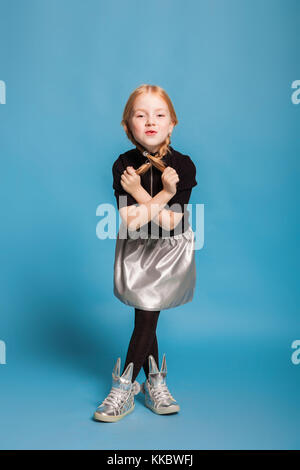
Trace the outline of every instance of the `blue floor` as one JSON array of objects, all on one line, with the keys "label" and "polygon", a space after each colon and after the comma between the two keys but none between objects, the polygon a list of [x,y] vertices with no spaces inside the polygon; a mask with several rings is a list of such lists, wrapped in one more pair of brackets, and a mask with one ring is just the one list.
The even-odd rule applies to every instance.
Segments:
[{"label": "blue floor", "polygon": [[[19,358],[18,367],[8,363],[0,367],[1,391],[0,412],[1,416],[0,449],[208,449],[299,449],[299,381],[300,367],[291,363],[290,337],[257,337],[213,336],[202,335],[188,347],[174,349],[174,344],[165,340],[160,357],[165,350],[168,370],[167,381],[170,391],[181,406],[180,413],[167,416],[157,415],[143,405],[143,394],[137,395],[135,410],[118,423],[101,423],[92,420],[94,409],[107,394],[111,386],[111,373],[115,357],[107,356],[103,362],[94,357],[88,362],[86,356],[74,362],[71,357],[57,356],[41,358],[36,362],[30,355]],[[140,383],[145,377],[142,369],[137,379]]]}]

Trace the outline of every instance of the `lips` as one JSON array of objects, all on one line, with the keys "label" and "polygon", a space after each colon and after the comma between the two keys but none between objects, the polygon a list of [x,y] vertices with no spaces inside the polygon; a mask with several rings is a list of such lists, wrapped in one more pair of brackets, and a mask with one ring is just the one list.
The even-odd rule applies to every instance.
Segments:
[{"label": "lips", "polygon": [[156,131],[146,131],[146,135],[153,135],[157,133]]}]

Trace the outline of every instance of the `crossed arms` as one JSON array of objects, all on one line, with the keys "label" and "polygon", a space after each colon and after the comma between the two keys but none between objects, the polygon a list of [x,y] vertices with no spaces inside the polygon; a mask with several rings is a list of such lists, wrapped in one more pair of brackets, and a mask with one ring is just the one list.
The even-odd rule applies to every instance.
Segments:
[{"label": "crossed arms", "polygon": [[127,226],[129,230],[136,230],[145,224],[152,220],[164,229],[169,231],[174,229],[180,221],[184,214],[165,209],[164,207],[174,196],[174,194],[170,193],[163,189],[152,198],[147,191],[141,186],[131,194],[139,205],[137,206],[133,205],[120,208],[119,211],[122,219]]}]

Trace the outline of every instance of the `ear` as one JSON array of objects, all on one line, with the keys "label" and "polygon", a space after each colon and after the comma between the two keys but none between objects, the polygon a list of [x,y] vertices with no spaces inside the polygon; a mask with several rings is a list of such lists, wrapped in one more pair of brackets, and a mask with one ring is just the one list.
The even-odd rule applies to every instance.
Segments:
[{"label": "ear", "polygon": [[148,359],[149,369],[149,373],[157,373],[159,372],[155,359],[152,355],[149,355]]},{"label": "ear", "polygon": [[174,128],[174,124],[172,122],[169,126],[169,134],[171,134]]},{"label": "ear", "polygon": [[133,362],[130,362],[126,368],[123,374],[122,375],[122,379],[123,377],[126,381],[127,380],[131,381],[133,373],[133,366],[134,366]]},{"label": "ear", "polygon": [[167,368],[166,361],[165,353],[164,352],[163,356],[161,368],[160,372],[167,372]]},{"label": "ear", "polygon": [[120,357],[118,358],[113,370],[113,374],[117,379],[120,375],[120,367],[121,359]]}]

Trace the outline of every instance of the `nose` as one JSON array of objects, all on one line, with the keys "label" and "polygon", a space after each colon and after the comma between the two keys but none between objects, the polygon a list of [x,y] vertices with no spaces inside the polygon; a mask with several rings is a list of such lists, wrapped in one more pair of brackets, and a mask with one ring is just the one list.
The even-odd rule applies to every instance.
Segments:
[{"label": "nose", "polygon": [[149,117],[148,119],[147,117],[146,125],[149,126],[155,125],[155,118]]}]

